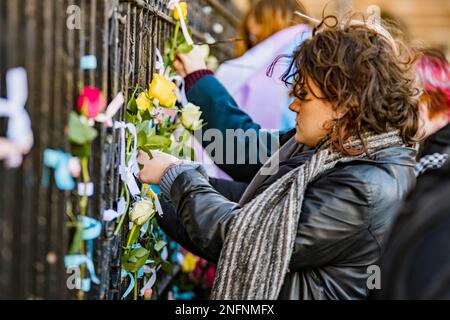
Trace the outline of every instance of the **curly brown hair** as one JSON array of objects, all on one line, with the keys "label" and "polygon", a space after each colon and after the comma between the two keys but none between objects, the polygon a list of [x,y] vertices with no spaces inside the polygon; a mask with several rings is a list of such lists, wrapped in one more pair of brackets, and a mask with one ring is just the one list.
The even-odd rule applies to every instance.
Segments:
[{"label": "curly brown hair", "polygon": [[290,64],[282,79],[287,85],[292,85],[292,95],[301,100],[304,98],[305,87],[310,79],[321,89],[324,97],[316,97],[328,100],[336,111],[344,115],[330,125],[330,138],[335,149],[346,155],[353,156],[366,152],[366,148],[355,150],[344,145],[349,138],[354,136],[358,137],[365,143],[363,136],[366,132],[384,133],[390,130],[399,130],[405,144],[410,145],[418,141],[416,137],[419,129],[418,90],[415,86],[412,70],[414,59],[412,52],[396,40],[387,37],[360,19],[358,24],[352,17],[348,17],[345,23],[340,21],[334,16],[326,16],[314,30],[311,38],[302,43],[294,53]]}]

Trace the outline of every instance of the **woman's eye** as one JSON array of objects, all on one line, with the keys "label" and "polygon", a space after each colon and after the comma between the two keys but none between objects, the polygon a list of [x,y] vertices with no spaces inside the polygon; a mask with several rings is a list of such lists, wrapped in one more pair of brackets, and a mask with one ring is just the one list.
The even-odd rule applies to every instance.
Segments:
[{"label": "woman's eye", "polygon": [[296,96],[299,100],[304,101],[308,99],[306,99],[307,97],[307,93],[299,93],[301,94],[297,94]]}]

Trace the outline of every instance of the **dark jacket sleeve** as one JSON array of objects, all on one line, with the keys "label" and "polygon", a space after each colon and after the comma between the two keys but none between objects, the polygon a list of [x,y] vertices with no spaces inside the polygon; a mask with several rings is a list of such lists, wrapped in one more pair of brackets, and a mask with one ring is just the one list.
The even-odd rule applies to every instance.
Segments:
[{"label": "dark jacket sleeve", "polygon": [[[367,190],[362,190],[361,183],[348,172],[330,177],[326,177],[316,182],[313,191],[307,192],[296,240],[294,253],[292,257],[291,268],[298,269],[317,266],[331,261],[346,249],[346,243],[350,244],[352,237],[360,232],[367,232],[367,222],[361,216],[361,206],[367,206]],[[238,204],[230,201],[214,190],[205,177],[195,170],[184,171],[174,182],[171,191],[172,200],[177,210],[178,217],[185,227],[189,236],[198,247],[207,254],[210,260],[217,261],[228,229],[230,220],[240,208]]]},{"label": "dark jacket sleeve", "polygon": [[[202,138],[202,146],[208,150],[209,145],[214,143],[214,157],[220,161],[215,161],[219,167],[229,175],[236,181],[249,183],[265,161],[262,157],[267,158],[271,156],[274,148],[278,148],[279,144],[279,134],[267,132],[262,130],[260,125],[254,122],[248,114],[241,110],[235,101],[214,75],[206,75],[194,84],[187,94],[188,100],[201,108],[202,114],[202,118],[207,125],[203,128],[203,132],[210,129],[214,129],[218,130],[223,138],[223,143],[221,146],[211,137],[212,142]],[[229,131],[230,139],[226,139],[228,129],[234,130],[237,134],[241,129],[241,133],[246,133],[233,138],[231,135],[234,131]],[[238,149],[244,152],[243,160],[246,163],[238,162]],[[255,134],[256,139],[250,139],[250,134]],[[227,157],[233,158],[232,161],[227,161]],[[254,159],[257,161],[249,161]]]},{"label": "dark jacket sleeve", "polygon": [[[161,218],[158,214],[157,217],[158,223],[162,230],[183,247],[192,253],[208,260],[214,261],[192,241],[186,229],[179,219],[175,207],[172,202],[161,196],[161,205],[164,213]],[[227,199],[233,202],[238,202],[247,185],[237,182],[219,179],[209,178],[209,181],[212,187]]]}]

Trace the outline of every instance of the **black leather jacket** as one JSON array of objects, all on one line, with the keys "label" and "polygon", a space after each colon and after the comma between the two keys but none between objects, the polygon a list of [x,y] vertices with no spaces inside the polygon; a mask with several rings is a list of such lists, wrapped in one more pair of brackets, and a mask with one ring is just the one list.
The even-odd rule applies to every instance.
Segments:
[{"label": "black leather jacket", "polygon": [[[415,182],[414,168],[416,151],[410,148],[400,147],[392,147],[374,153],[370,159],[341,162],[334,168],[322,174],[310,183],[306,191],[297,233],[297,237],[289,271],[279,298],[284,299],[364,299],[369,295],[366,282],[368,277],[367,268],[377,262],[380,256],[384,233],[395,214],[401,201],[413,187]],[[179,175],[174,182],[171,189],[171,199],[177,211],[177,218],[195,245],[212,261],[218,260],[229,221],[239,208],[238,204],[227,199],[212,187],[207,177],[197,170],[188,170]]]}]

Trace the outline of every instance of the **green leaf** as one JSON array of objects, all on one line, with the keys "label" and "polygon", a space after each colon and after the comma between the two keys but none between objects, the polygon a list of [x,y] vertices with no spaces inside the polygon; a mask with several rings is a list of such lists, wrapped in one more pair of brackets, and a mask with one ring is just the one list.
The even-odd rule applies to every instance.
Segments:
[{"label": "green leaf", "polygon": [[158,135],[155,135],[147,137],[147,143],[144,147],[151,150],[155,150],[159,149],[161,150],[169,148],[172,142],[169,138],[162,136]]},{"label": "green leaf", "polygon": [[141,123],[143,121],[142,116],[140,112],[137,112],[136,122],[137,121],[139,123]]},{"label": "green leaf", "polygon": [[74,144],[81,145],[88,144],[95,140],[98,134],[96,130],[86,123],[81,122],[79,115],[75,112],[71,112],[69,119],[69,141]]},{"label": "green leaf", "polygon": [[138,147],[145,146],[147,143],[147,136],[146,132],[142,130],[137,133],[137,143]]},{"label": "green leaf", "polygon": [[133,226],[133,227],[130,231],[128,235],[127,244],[132,245],[136,243],[139,237],[140,233],[140,228],[136,226]]},{"label": "green leaf", "polygon": [[152,116],[149,109],[146,110],[142,112],[140,112],[141,114],[142,121],[148,121],[152,119]]},{"label": "green leaf", "polygon": [[186,54],[190,52],[193,48],[193,46],[188,44],[187,42],[184,42],[178,46],[178,52],[182,54]]},{"label": "green leaf", "polygon": [[136,130],[138,133],[142,131],[144,131],[147,135],[151,133],[151,130],[150,121],[145,121],[136,125]]},{"label": "green leaf", "polygon": [[159,241],[154,245],[154,249],[159,252],[160,251],[168,244],[165,241],[161,240]]},{"label": "green leaf", "polygon": [[90,144],[81,145],[77,145],[73,144],[71,148],[71,152],[73,156],[80,158],[89,158],[91,154],[91,148]]},{"label": "green leaf", "polygon": [[141,248],[134,249],[123,255],[121,259],[122,267],[124,269],[128,272],[136,272],[142,268],[145,264],[145,263],[149,256],[150,252],[146,249],[141,247]]},{"label": "green leaf", "polygon": [[70,248],[68,254],[71,255],[78,254],[80,251],[81,245],[83,240],[82,237],[83,229],[83,225],[81,222],[77,222],[77,224],[75,234]]},{"label": "green leaf", "polygon": [[127,106],[127,110],[128,110],[133,114],[137,114],[135,113],[139,110],[138,109],[136,101],[136,94],[138,90],[138,88],[137,86],[131,97]]},{"label": "green leaf", "polygon": [[170,274],[174,273],[173,272],[173,265],[166,261],[163,261],[161,264],[161,268],[166,272]]},{"label": "green leaf", "polygon": [[136,115],[131,114],[130,111],[127,110],[125,113],[125,121],[128,123],[136,123]]}]

